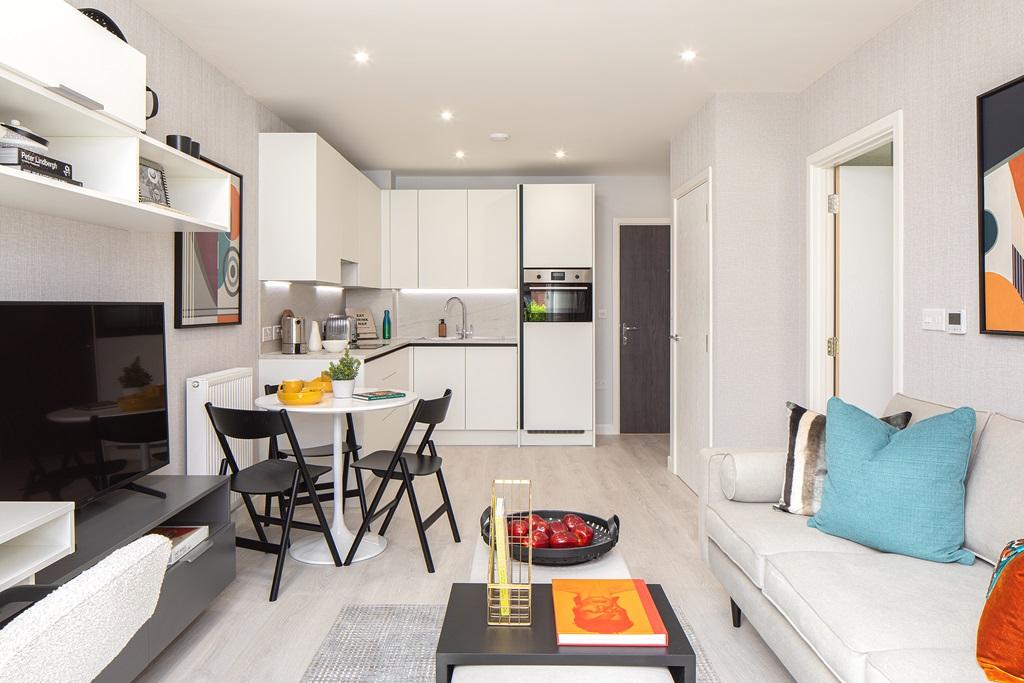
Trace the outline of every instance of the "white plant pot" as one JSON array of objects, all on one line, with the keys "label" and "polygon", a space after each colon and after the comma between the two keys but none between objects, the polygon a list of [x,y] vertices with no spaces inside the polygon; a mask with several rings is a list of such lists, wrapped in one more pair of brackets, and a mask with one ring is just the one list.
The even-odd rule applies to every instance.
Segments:
[{"label": "white plant pot", "polygon": [[332,380],[332,391],[335,398],[352,398],[355,386],[355,379],[351,380]]}]

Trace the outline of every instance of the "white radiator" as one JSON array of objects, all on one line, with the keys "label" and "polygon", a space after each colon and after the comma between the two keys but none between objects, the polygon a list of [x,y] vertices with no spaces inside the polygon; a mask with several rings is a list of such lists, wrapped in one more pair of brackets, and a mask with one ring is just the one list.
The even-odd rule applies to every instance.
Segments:
[{"label": "white radiator", "polygon": [[[253,368],[233,368],[186,379],[186,473],[192,475],[218,475],[223,452],[204,405],[209,402],[218,407],[253,409]],[[257,442],[229,439],[230,446],[240,468],[247,467],[255,462]],[[232,508],[240,504],[240,496],[232,493]]]}]

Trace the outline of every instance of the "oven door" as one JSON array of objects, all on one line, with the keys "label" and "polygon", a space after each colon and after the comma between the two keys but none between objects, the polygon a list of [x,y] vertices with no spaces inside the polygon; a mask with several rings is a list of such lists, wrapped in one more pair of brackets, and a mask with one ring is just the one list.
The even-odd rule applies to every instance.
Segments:
[{"label": "oven door", "polygon": [[592,284],[576,284],[524,283],[522,295],[523,303],[523,322],[592,322]]}]

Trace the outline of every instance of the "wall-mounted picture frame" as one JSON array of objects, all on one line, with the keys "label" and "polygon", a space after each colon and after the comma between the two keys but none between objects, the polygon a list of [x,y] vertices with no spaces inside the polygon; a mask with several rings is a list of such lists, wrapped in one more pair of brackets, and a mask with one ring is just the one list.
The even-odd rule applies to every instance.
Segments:
[{"label": "wall-mounted picture frame", "polygon": [[977,99],[978,166],[980,331],[984,334],[1024,335],[1024,76],[981,95]]},{"label": "wall-mounted picture frame", "polygon": [[176,329],[242,324],[243,270],[242,266],[243,206],[243,175],[210,159],[200,156],[202,161],[228,173],[230,184],[230,227],[229,232],[175,233],[174,325]]},{"label": "wall-mounted picture frame", "polygon": [[152,203],[170,207],[170,201],[167,186],[166,174],[163,167],[159,163],[143,158],[139,158],[139,202]]}]

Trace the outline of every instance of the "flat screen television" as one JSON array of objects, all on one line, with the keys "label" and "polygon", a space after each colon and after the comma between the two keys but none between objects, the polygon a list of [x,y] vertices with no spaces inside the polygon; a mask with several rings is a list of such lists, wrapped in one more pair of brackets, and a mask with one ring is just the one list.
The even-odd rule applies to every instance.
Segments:
[{"label": "flat screen television", "polygon": [[164,312],[162,303],[66,303],[0,302],[0,379],[0,500],[26,501],[41,500],[74,501],[78,508],[167,464],[169,451],[165,385],[166,379]]}]

